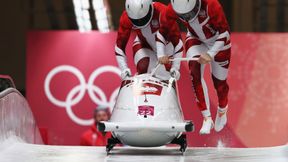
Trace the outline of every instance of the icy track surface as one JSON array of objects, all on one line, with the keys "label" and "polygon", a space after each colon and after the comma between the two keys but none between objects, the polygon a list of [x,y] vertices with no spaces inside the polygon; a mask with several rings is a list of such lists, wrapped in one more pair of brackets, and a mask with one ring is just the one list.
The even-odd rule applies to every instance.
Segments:
[{"label": "icy track surface", "polygon": [[110,155],[106,156],[105,148],[101,147],[76,147],[54,146],[32,145],[34,144],[15,143],[0,153],[0,161],[3,162],[71,162],[211,162],[282,162],[288,162],[288,147],[285,146],[269,148],[247,149],[212,148],[191,148],[183,155],[179,153],[177,149],[173,148],[153,148],[149,149],[133,148],[117,148],[112,151]]}]

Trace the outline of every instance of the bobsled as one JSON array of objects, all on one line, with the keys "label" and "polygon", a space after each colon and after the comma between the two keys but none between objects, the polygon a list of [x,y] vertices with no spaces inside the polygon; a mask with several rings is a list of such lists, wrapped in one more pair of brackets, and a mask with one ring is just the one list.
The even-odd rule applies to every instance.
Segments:
[{"label": "bobsled", "polygon": [[110,120],[106,122],[102,122],[98,123],[98,130],[102,132],[112,132],[113,137],[109,139],[106,148],[108,154],[116,144],[122,144],[137,147],[157,147],[169,144],[175,144],[180,145],[180,150],[183,154],[187,148],[187,144],[185,132],[191,132],[195,129],[192,121],[185,121],[183,115],[178,96],[176,80],[173,76],[168,80],[163,80],[158,78],[155,73],[160,65],[158,65],[151,74],[144,74],[135,76],[123,81],[121,86]]}]

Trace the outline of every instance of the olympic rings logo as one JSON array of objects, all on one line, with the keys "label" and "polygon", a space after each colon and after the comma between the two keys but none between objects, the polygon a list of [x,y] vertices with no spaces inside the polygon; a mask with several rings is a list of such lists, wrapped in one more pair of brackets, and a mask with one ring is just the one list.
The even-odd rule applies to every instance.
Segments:
[{"label": "olympic rings logo", "polygon": [[[88,91],[89,96],[94,103],[102,106],[109,107],[112,112],[119,90],[119,87],[114,90],[109,100],[107,98],[104,92],[98,86],[94,85],[94,82],[97,78],[100,75],[108,72],[117,74],[120,78],[121,72],[117,67],[111,66],[104,66],[97,69],[92,73],[87,83],[83,75],[80,70],[72,66],[66,65],[62,65],[64,66],[59,66],[50,71],[45,79],[44,87],[45,93],[49,100],[51,102],[55,105],[65,109],[70,119],[74,122],[80,125],[87,126],[93,124],[93,119],[87,119],[89,120],[79,118],[73,111],[71,108],[77,104],[84,98],[86,91]],[[76,86],[68,93],[65,101],[62,101],[54,97],[50,89],[50,84],[54,76],[63,72],[67,72],[71,73],[76,76],[80,83],[80,84]],[[79,94],[76,96],[74,95]]]}]

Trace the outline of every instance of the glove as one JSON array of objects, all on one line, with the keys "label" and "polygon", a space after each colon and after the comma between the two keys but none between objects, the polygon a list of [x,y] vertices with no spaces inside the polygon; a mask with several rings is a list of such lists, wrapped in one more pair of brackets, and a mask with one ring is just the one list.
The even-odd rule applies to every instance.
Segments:
[{"label": "glove", "polygon": [[121,72],[121,79],[124,80],[129,79],[127,78],[131,77],[131,70],[129,69],[125,69],[125,70]]},{"label": "glove", "polygon": [[181,79],[180,78],[180,74],[179,70],[175,69],[177,68],[172,68],[170,71],[170,75],[177,80]]}]

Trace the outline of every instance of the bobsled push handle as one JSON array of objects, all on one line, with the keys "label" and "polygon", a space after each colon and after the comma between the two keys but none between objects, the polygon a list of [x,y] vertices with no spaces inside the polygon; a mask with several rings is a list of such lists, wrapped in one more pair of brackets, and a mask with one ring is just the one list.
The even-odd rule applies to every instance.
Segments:
[{"label": "bobsled push handle", "polygon": [[152,69],[151,76],[154,76],[158,69],[160,68],[161,64],[159,62],[153,70]]},{"label": "bobsled push handle", "polygon": [[[172,62],[177,61],[183,62],[186,61],[188,62],[189,61],[197,61],[200,59],[198,58],[174,58],[169,60]],[[158,69],[159,69],[161,65],[158,61],[158,63],[154,69],[152,70],[151,75],[154,76]]]},{"label": "bobsled push handle", "polygon": [[177,61],[185,62],[183,61],[197,61],[200,59],[198,58],[174,58],[169,60],[172,62]]}]

